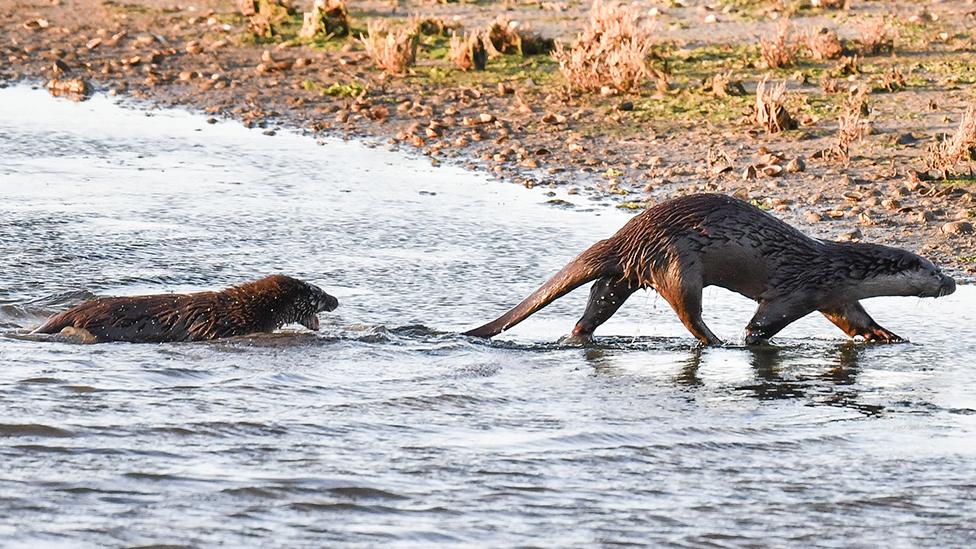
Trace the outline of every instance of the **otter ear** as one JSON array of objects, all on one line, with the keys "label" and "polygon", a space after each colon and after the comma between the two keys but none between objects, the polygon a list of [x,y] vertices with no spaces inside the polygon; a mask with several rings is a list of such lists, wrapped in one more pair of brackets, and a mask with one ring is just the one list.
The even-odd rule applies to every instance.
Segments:
[{"label": "otter ear", "polygon": [[915,256],[911,255],[903,255],[897,263],[897,267],[901,270],[918,270],[922,268],[922,264],[919,258]]}]

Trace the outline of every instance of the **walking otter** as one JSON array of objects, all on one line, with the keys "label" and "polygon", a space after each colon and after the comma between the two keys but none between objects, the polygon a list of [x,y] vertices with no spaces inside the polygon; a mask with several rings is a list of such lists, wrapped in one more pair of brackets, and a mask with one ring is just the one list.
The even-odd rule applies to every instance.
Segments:
[{"label": "walking otter", "polygon": [[632,218],[616,234],[591,246],[515,307],[497,319],[464,334],[487,338],[501,333],[582,284],[595,280],[585,312],[573,329],[572,337],[586,342],[595,329],[611,317],[631,294],[641,288],[653,288],[670,304],[688,330],[705,345],[722,344],[701,319],[702,287],[717,285],[758,301],[758,309],[747,326],[746,344],[764,342],[794,321],[817,310],[851,337],[860,336],[869,341],[897,342],[903,339],[877,324],[859,303],[859,299],[887,295],[938,297],[953,293],[956,284],[929,261],[910,252],[881,245],[824,241],[810,238],[784,222],[747,203],[723,195],[696,194],[661,203]]},{"label": "walking otter", "polygon": [[312,330],[319,329],[318,312],[334,310],[338,305],[337,299],[315,286],[285,275],[273,275],[249,283],[215,292],[101,298],[85,302],[71,309],[53,316],[33,333],[61,333],[79,337],[84,342],[124,341],[137,343],[209,340],[275,330],[285,324],[296,322]]}]

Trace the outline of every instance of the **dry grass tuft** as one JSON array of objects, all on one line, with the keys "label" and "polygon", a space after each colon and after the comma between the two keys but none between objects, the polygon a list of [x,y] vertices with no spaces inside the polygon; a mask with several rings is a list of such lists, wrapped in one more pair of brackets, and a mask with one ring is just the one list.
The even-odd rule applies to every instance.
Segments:
[{"label": "dry grass tuft", "polygon": [[906,86],[906,81],[904,76],[898,67],[893,67],[878,77],[877,82],[879,88],[889,92],[895,92],[905,88]]},{"label": "dry grass tuft", "polygon": [[895,32],[888,18],[870,18],[862,21],[859,26],[860,30],[860,35],[859,40],[861,47],[861,54],[865,56],[870,55],[888,54],[893,53],[894,49]]},{"label": "dry grass tuft", "polygon": [[544,38],[530,28],[503,16],[499,16],[489,26],[486,32],[487,36],[487,42],[493,50],[491,54],[516,54],[525,56],[551,53],[555,47],[555,40]]},{"label": "dry grass tuft", "polygon": [[842,78],[861,73],[858,56],[854,55],[850,56],[846,55],[841,57],[837,63],[827,71],[828,75],[834,78]]},{"label": "dry grass tuft", "polygon": [[838,58],[844,53],[844,46],[836,32],[826,28],[821,28],[818,32],[805,35],[805,44],[812,58],[817,60],[834,59]]},{"label": "dry grass tuft", "polygon": [[564,49],[561,44],[557,44],[551,56],[559,63],[560,70],[572,88],[585,91],[592,91],[610,88],[622,92],[638,89],[646,80],[653,78],[659,91],[667,90],[667,79],[665,73],[649,65],[648,58],[652,56],[652,30],[641,23],[638,9],[634,7],[605,4],[602,0],[594,0],[587,25],[569,50]]},{"label": "dry grass tuft", "polygon": [[314,0],[311,12],[304,12],[303,24],[299,37],[310,39],[319,36],[326,38],[348,36],[350,29],[350,22],[345,0]]},{"label": "dry grass tuft", "polygon": [[466,71],[473,69],[478,70],[484,70],[486,66],[488,56],[488,52],[485,43],[485,38],[481,32],[477,32],[461,36],[454,34],[451,38],[448,56],[452,63],[460,69]]},{"label": "dry grass tuft", "polygon": [[866,99],[867,91],[859,88],[851,93],[838,120],[838,131],[834,145],[825,152],[824,156],[837,161],[847,162],[850,158],[850,145],[860,140],[871,132],[870,124],[867,120],[868,110]]},{"label": "dry grass tuft", "polygon": [[417,17],[412,19],[412,24],[416,26],[417,32],[422,35],[433,36],[449,36],[461,29],[461,22],[453,21],[446,21],[441,18],[435,17]]},{"label": "dry grass tuft", "polygon": [[408,67],[415,64],[418,44],[418,37],[416,27],[391,29],[381,21],[370,21],[367,26],[368,35],[359,38],[368,53],[378,67],[391,74],[399,74],[405,72]]},{"label": "dry grass tuft", "polygon": [[784,82],[767,90],[767,79],[764,78],[757,86],[756,92],[755,117],[755,122],[769,133],[774,133],[797,128],[797,123],[786,110],[784,105],[786,97]]},{"label": "dry grass tuft", "polygon": [[279,24],[289,16],[290,10],[285,0],[237,0],[238,9],[242,15],[248,19],[248,26],[249,32],[256,36],[267,38],[273,36],[275,32],[274,27]]},{"label": "dry grass tuft", "polygon": [[831,94],[837,93],[839,91],[840,87],[837,79],[828,74],[824,73],[821,77],[819,81],[820,86],[824,93]]},{"label": "dry grass tuft", "polygon": [[795,64],[800,48],[799,42],[791,38],[795,28],[787,21],[783,21],[780,25],[775,35],[770,39],[763,37],[760,38],[760,45],[762,58],[768,68],[781,68],[791,66]]},{"label": "dry grass tuft", "polygon": [[722,73],[718,73],[712,76],[706,83],[706,89],[709,89],[716,97],[739,96],[744,96],[746,93],[741,81],[733,79],[733,71],[730,70]]},{"label": "dry grass tuft", "polygon": [[850,6],[850,0],[810,0],[810,5],[813,7],[820,7],[826,9],[839,9],[848,10]]},{"label": "dry grass tuft", "polygon": [[928,168],[937,171],[943,179],[954,173],[954,169],[961,161],[971,161],[976,160],[976,107],[969,107],[964,113],[958,128],[951,138],[947,135],[938,143],[931,148],[929,156],[926,160]]}]

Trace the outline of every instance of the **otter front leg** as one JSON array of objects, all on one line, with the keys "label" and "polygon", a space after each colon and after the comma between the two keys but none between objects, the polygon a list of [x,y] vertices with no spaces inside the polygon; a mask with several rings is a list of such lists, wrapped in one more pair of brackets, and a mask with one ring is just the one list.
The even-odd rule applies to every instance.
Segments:
[{"label": "otter front leg", "polygon": [[863,337],[865,341],[890,343],[906,341],[904,339],[876,323],[869,315],[860,303],[854,302],[820,309],[821,313],[829,320],[852,338],[859,336]]},{"label": "otter front leg", "polygon": [[592,285],[588,302],[583,315],[576,324],[570,336],[562,339],[563,342],[578,342],[585,343],[591,341],[594,330],[608,320],[639,287],[639,285],[627,279],[622,279],[618,277],[605,277],[599,279]]},{"label": "otter front leg", "polygon": [[773,299],[769,300],[761,300],[758,309],[746,328],[745,344],[750,345],[764,343],[791,323],[812,312],[813,308],[807,305],[784,299]]},{"label": "otter front leg", "polygon": [[659,293],[671,305],[686,328],[701,342],[706,345],[721,345],[723,341],[714,335],[701,318],[702,306],[702,287],[700,282],[694,283],[690,281],[690,277],[684,277],[677,285],[661,286],[657,288]]}]

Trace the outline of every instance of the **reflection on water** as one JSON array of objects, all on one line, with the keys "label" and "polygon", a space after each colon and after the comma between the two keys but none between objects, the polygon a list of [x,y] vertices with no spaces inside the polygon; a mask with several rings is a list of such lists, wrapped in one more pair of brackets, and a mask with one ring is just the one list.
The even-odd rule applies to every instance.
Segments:
[{"label": "reflection on water", "polygon": [[[552,208],[543,196],[356,144],[260,134],[174,112],[141,113],[117,108],[99,97],[78,105],[19,87],[0,92],[0,378],[0,538],[5,546],[267,546],[402,545],[581,546],[620,544],[684,546],[968,546],[976,519],[976,389],[973,292],[968,286],[941,300],[873,299],[866,306],[880,323],[914,342],[898,346],[848,343],[837,329],[818,316],[798,321],[769,347],[737,346],[754,305],[725,291],[705,291],[705,321],[732,345],[699,349],[664,302],[651,293],[637,293],[586,348],[556,343],[583,310],[585,290],[567,296],[492,343],[456,335],[506,310],[587,245],[620,227],[626,214],[599,207]],[[343,303],[314,334],[293,326],[279,333],[197,344],[84,346],[32,341],[21,336],[51,313],[96,295],[217,289],[273,272],[286,272],[322,286]]]}]

